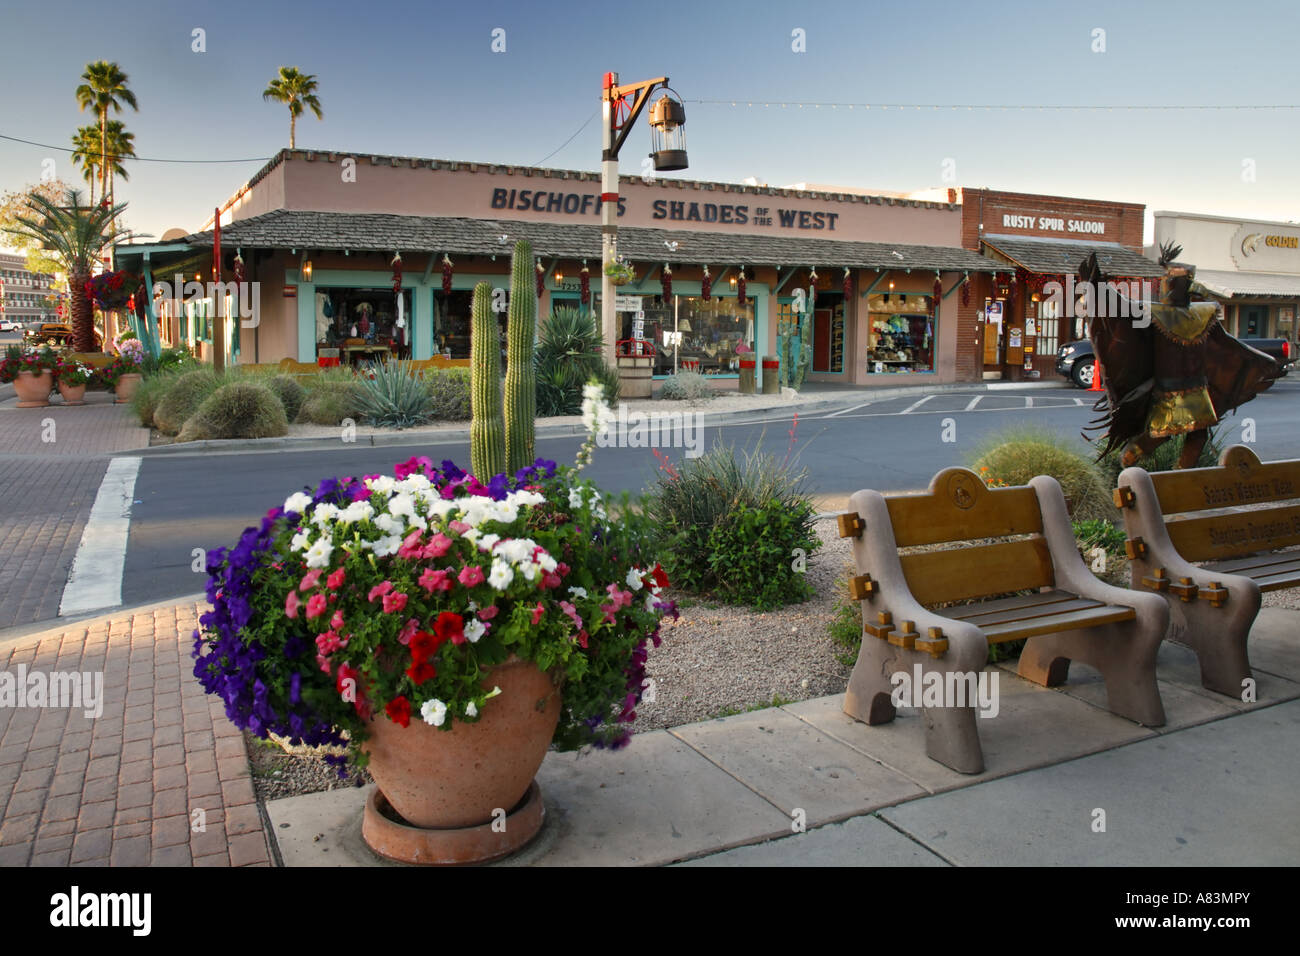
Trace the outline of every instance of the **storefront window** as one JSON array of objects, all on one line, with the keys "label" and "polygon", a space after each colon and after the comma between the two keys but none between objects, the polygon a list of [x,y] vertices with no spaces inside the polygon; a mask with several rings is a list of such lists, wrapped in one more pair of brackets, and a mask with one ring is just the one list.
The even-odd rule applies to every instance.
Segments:
[{"label": "storefront window", "polygon": [[1058,348],[1060,325],[1060,302],[1053,298],[1046,297],[1037,303],[1037,354],[1048,356],[1054,356]]},{"label": "storefront window", "polygon": [[880,374],[915,372],[930,372],[934,370],[934,346],[935,326],[933,312],[933,296],[885,293],[868,295],[869,331],[867,358],[867,371]]},{"label": "storefront window", "polygon": [[[641,308],[641,338],[655,342],[655,360],[653,375],[665,375],[673,372],[674,349],[664,335],[676,330],[681,332],[681,345],[677,351],[678,367],[698,371],[707,375],[738,375],[740,356],[754,353],[754,301],[751,296],[742,307],[735,296],[720,298],[713,295],[707,302],[696,296],[674,296],[665,302],[662,296],[643,296]],[[638,317],[637,311],[620,311],[620,340],[632,338]],[[593,312],[600,316],[600,296],[593,294]]]},{"label": "storefront window", "polygon": [[396,298],[391,288],[318,288],[315,299],[317,349],[339,350],[342,358],[351,363],[363,360],[404,359],[410,357],[412,314],[411,290],[403,290],[400,317]]}]

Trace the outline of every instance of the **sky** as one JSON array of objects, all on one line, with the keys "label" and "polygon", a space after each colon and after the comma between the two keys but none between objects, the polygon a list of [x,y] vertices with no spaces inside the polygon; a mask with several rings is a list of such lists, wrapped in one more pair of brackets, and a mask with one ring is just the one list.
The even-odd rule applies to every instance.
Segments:
[{"label": "sky", "polygon": [[[690,169],[672,175],[709,180],[836,184],[869,190],[906,191],[937,186],[983,187],[1147,204],[1147,242],[1153,209],[1286,221],[1300,219],[1300,94],[1293,79],[1300,8],[1293,0],[1070,2],[766,2],[414,2],[116,0],[111,6],[55,0],[4,0],[0,127],[0,144],[0,192],[37,183],[49,158],[61,180],[84,185],[66,150],[76,127],[96,121],[78,109],[74,93],[87,62],[106,58],[126,72],[140,108],[118,116],[134,134],[137,155],[115,192],[132,230],[157,237],[172,226],[192,231],[288,141],[288,109],[260,96],[281,65],[316,75],[324,118],[298,118],[299,148],[597,170],[600,156],[599,100],[602,74],[613,69],[624,83],[666,75],[686,106]],[[638,173],[650,139],[643,117],[623,150],[621,172]],[[1159,109],[1063,110],[1124,105]],[[1281,105],[1291,109],[1204,109]]]}]

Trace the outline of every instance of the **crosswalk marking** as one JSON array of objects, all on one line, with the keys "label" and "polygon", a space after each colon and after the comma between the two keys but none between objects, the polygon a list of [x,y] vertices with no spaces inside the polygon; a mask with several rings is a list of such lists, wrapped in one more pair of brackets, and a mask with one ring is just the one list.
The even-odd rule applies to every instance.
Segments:
[{"label": "crosswalk marking", "polygon": [[907,414],[913,411],[920,406],[925,404],[934,398],[934,395],[930,395],[922,398],[904,410],[899,414]]},{"label": "crosswalk marking", "polygon": [[873,402],[867,402],[853,406],[827,414],[825,418],[836,417],[842,415],[870,406]]},{"label": "crosswalk marking", "polygon": [[965,408],[965,411],[969,411],[974,410],[981,400],[983,396],[977,396],[972,398]]}]

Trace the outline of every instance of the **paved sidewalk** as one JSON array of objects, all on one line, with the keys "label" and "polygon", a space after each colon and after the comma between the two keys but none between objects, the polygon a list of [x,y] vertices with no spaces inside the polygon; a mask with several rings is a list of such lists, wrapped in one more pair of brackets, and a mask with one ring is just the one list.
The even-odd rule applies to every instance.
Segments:
[{"label": "paved sidewalk", "polygon": [[127,407],[113,404],[109,393],[88,393],[86,406],[70,407],[54,404],[45,408],[17,409],[14,400],[0,401],[0,488],[4,488],[0,522],[0,629],[54,619],[96,494],[112,455],[144,449],[150,440],[148,430],[140,427]]},{"label": "paved sidewalk", "polygon": [[103,678],[103,714],[89,719],[81,707],[0,706],[0,866],[269,865],[270,857],[240,732],[227,720],[219,700],[204,694],[192,674],[191,635],[201,608],[191,604],[126,612],[0,644],[0,674],[26,675],[29,686],[52,672],[100,672]]}]

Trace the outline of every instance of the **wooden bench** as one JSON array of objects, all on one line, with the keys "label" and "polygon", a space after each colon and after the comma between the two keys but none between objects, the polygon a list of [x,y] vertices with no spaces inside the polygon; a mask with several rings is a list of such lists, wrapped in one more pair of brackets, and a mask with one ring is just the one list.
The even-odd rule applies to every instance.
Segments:
[{"label": "wooden bench", "polygon": [[441,370],[453,368],[469,368],[471,364],[470,359],[449,359],[442,356],[433,356],[432,358],[421,360],[415,360],[408,362],[409,366],[413,371],[434,370]]},{"label": "wooden bench", "polygon": [[1260,608],[1262,592],[1300,585],[1300,551],[1280,550],[1300,544],[1300,460],[1264,463],[1245,445],[1235,445],[1224,451],[1217,466],[1151,474],[1136,466],[1122,471],[1114,497],[1125,518],[1132,589],[1162,594],[1171,610],[1170,638],[1193,647],[1198,656],[1204,687],[1240,699],[1245,681],[1252,676],[1247,653],[1247,636]]},{"label": "wooden bench", "polygon": [[[852,538],[857,574],[851,581],[853,596],[863,603],[864,638],[846,693],[844,712],[871,725],[894,719],[892,674],[937,671],[948,687],[962,675],[977,675],[987,664],[988,644],[1030,638],[1019,659],[1019,675],[1047,687],[1065,682],[1070,660],[1080,660],[1102,672],[1111,711],[1147,726],[1160,726],[1165,718],[1156,682],[1155,660],[1170,614],[1162,598],[1114,587],[1095,578],[1079,554],[1060,485],[1052,477],[1038,476],[1027,486],[991,489],[969,469],[949,468],[934,476],[925,494],[886,496],[868,489],[850,497],[850,512],[840,516],[840,536]],[[962,773],[980,773],[984,768],[973,705],[925,707],[926,749],[930,757]],[[951,548],[899,554],[901,548],[951,543]],[[935,610],[937,605],[974,600],[978,602]],[[970,544],[992,538],[1009,539],[990,544]],[[1032,594],[1009,597],[997,596],[1027,590]]]}]

